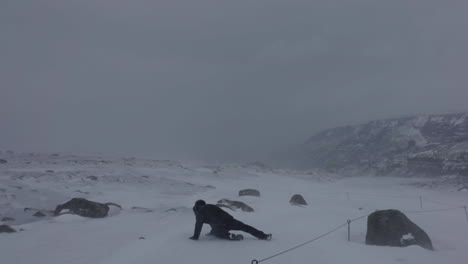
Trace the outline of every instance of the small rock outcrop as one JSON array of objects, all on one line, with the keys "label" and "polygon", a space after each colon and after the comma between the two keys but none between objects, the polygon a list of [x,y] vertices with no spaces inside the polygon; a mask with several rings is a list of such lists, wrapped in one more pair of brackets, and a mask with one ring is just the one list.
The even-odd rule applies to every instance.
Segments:
[{"label": "small rock outcrop", "polygon": [[97,181],[98,179],[98,177],[96,176],[87,176],[86,178],[90,180]]},{"label": "small rock outcrop", "polygon": [[307,203],[303,197],[303,196],[299,194],[296,194],[292,196],[289,202],[290,204],[295,205],[307,205]]},{"label": "small rock outcrop", "polygon": [[17,231],[8,225],[0,225],[0,233],[13,233]]},{"label": "small rock outcrop", "polygon": [[0,159],[0,164],[4,164],[8,163],[8,161],[4,159]]},{"label": "small rock outcrop", "polygon": [[44,217],[47,215],[43,213],[44,212],[38,211],[32,216],[39,217]]},{"label": "small rock outcrop", "polygon": [[239,196],[251,196],[260,197],[260,191],[259,191],[255,189],[243,189],[245,190],[240,190],[239,192]]},{"label": "small rock outcrop", "polygon": [[406,217],[403,213],[397,210],[380,210],[382,211],[377,211],[368,216],[367,226],[366,243],[368,245],[403,247],[414,245],[418,245],[429,250],[433,250],[433,246],[431,240],[424,230],[423,230]]},{"label": "small rock outcrop", "polygon": [[17,220],[15,218],[9,217],[4,217],[0,220],[3,222],[11,222]]},{"label": "small rock outcrop", "polygon": [[239,209],[245,212],[253,212],[254,210],[253,208],[243,202],[239,201],[235,201],[227,199],[222,199],[217,202],[217,206],[222,207],[226,207],[232,209],[232,210]]},{"label": "small rock outcrop", "polygon": [[53,214],[56,216],[63,214],[61,210],[67,210],[69,211],[64,213],[76,214],[84,217],[97,218],[101,218],[107,216],[110,209],[109,205],[117,206],[117,207],[121,208],[121,206],[113,203],[100,203],[92,201],[87,200],[82,198],[74,198],[69,201],[63,204],[57,206]]}]

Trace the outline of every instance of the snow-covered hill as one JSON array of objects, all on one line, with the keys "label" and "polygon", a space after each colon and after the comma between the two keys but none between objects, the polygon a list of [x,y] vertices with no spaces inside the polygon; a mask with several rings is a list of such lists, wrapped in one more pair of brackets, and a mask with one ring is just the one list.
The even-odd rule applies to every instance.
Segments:
[{"label": "snow-covered hill", "polygon": [[373,121],[360,125],[335,128],[324,131],[312,137],[300,148],[299,153],[295,156],[303,166],[321,168],[331,171],[349,174],[353,172],[358,174],[391,175],[407,175],[430,176],[456,175],[466,179],[468,175],[468,113],[459,113],[458,114],[430,115]]},{"label": "snow-covered hill", "polygon": [[[20,232],[10,234],[0,233],[0,262],[8,264],[53,263],[81,264],[176,263],[220,263],[229,264],[250,263],[252,259],[262,259],[309,240],[345,223],[347,219],[357,218],[379,209],[393,208],[402,210],[429,234],[436,250],[429,251],[416,246],[400,248],[365,246],[366,218],[352,222],[351,241],[347,242],[347,231],[345,226],[312,243],[261,263],[426,263],[440,263],[463,264],[468,260],[468,224],[461,206],[468,203],[468,192],[457,192],[455,188],[423,189],[417,186],[427,183],[425,179],[379,178],[362,177],[346,178],[312,172],[305,173],[267,168],[256,164],[208,166],[170,161],[128,158],[79,157],[70,155],[22,154],[2,153],[0,157],[8,162],[0,164],[0,218],[9,217],[16,219],[7,223]],[[195,200],[202,199],[212,204],[223,198],[240,200],[253,207],[255,212],[230,212],[238,219],[274,235],[272,241],[263,241],[247,235],[243,241],[224,241],[203,235],[198,242],[187,239],[192,235],[195,220],[191,208]],[[81,197],[100,202],[113,202],[123,205],[123,211],[113,208],[109,217],[101,219],[92,219],[71,215],[34,217],[35,210],[23,210],[33,208],[46,212],[73,197]],[[292,206],[287,202],[296,193],[302,194],[310,205],[303,207]],[[260,189],[261,197],[237,197],[238,191],[244,188]],[[417,212],[412,211],[439,209],[447,211]],[[420,208],[419,196],[423,197],[423,209]],[[210,231],[206,225],[201,234]]]}]

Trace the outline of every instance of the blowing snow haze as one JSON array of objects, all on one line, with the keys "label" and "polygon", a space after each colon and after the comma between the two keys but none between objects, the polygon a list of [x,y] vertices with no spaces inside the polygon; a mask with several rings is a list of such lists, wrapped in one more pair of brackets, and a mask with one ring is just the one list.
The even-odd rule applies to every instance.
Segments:
[{"label": "blowing snow haze", "polygon": [[464,0],[394,0],[318,0],[314,1],[286,0],[213,1],[165,0],[154,1],[94,0],[67,1],[51,0],[3,0],[0,4],[0,149],[12,149],[22,151],[65,151],[154,156],[164,158],[239,160],[262,158],[272,152],[300,142],[322,129],[380,118],[422,113],[441,113],[467,110],[468,88],[468,21],[466,17],[468,2]]}]

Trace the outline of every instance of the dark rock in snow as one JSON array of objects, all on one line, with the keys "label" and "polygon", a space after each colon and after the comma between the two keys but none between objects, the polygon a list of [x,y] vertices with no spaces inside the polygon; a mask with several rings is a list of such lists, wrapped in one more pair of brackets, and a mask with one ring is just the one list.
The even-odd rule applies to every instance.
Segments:
[{"label": "dark rock in snow", "polygon": [[96,176],[88,176],[85,178],[95,181],[99,180],[98,179],[98,177]]},{"label": "dark rock in snow", "polygon": [[296,194],[292,196],[289,202],[293,205],[307,205],[307,203],[303,197],[299,194]]},{"label": "dark rock in snow", "polygon": [[239,196],[251,196],[260,197],[260,192],[258,190],[254,189],[243,189],[245,190],[240,190],[239,192]]},{"label": "dark rock in snow", "polygon": [[46,215],[40,211],[38,211],[32,216],[39,217],[45,217]]},{"label": "dark rock in snow", "polygon": [[56,171],[52,170],[46,170],[46,173],[54,173]]},{"label": "dark rock in snow", "polygon": [[225,204],[217,204],[215,205],[221,208],[225,208],[229,209],[233,211],[234,211],[236,210],[231,207]]},{"label": "dark rock in snow", "polygon": [[79,190],[76,190],[74,191],[78,193],[89,194],[89,192],[87,192]]},{"label": "dark rock in snow", "polygon": [[401,212],[397,210],[380,210],[382,211],[377,211],[368,216],[367,226],[366,243],[368,245],[403,247],[414,245],[418,245],[429,250],[433,250],[433,245],[428,235],[418,226],[410,220]]},{"label": "dark rock in snow", "polygon": [[221,207],[225,207],[229,208],[233,210],[236,209],[240,209],[245,212],[253,212],[254,210],[254,209],[243,202],[239,201],[235,201],[227,199],[222,199],[217,202],[217,206]]},{"label": "dark rock in snow", "polygon": [[70,213],[79,215],[84,217],[97,218],[101,218],[107,216],[110,209],[109,205],[117,206],[117,207],[121,208],[121,206],[113,203],[100,203],[92,201],[87,200],[82,198],[74,198],[69,201],[63,204],[57,206],[54,212],[55,217],[56,216],[60,215],[62,210],[69,210]]},{"label": "dark rock in snow", "polygon": [[11,222],[17,220],[15,218],[9,217],[4,217],[0,220],[3,222]]},{"label": "dark rock in snow", "polygon": [[154,210],[150,209],[147,208],[134,206],[130,208],[133,210],[143,212],[154,212],[152,211]]},{"label": "dark rock in snow", "polygon": [[12,233],[16,232],[16,230],[7,225],[0,225],[0,233]]},{"label": "dark rock in snow", "polygon": [[8,161],[4,159],[0,159],[0,164],[4,164],[8,163]]}]

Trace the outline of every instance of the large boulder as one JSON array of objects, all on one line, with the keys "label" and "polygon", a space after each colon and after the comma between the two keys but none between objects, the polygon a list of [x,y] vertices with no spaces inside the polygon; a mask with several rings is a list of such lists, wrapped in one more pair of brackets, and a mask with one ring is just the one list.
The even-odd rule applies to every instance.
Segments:
[{"label": "large boulder", "polygon": [[16,230],[7,225],[0,225],[0,233],[12,233],[16,232]]},{"label": "large boulder", "polygon": [[307,205],[307,203],[303,197],[303,196],[299,194],[296,194],[292,196],[289,202],[293,205]]},{"label": "large boulder", "polygon": [[245,212],[253,212],[254,210],[254,209],[243,202],[239,201],[235,201],[227,199],[222,199],[218,201],[217,204],[220,207],[226,207],[235,210],[235,209],[239,209]]},{"label": "large boulder", "polygon": [[260,191],[259,191],[255,189],[243,189],[245,190],[240,190],[239,192],[239,196],[251,196],[260,197]]},{"label": "large boulder", "polygon": [[69,210],[65,213],[70,213],[79,215],[84,217],[97,218],[101,218],[107,216],[110,209],[108,205],[113,205],[122,208],[118,205],[113,203],[100,203],[92,201],[87,200],[82,198],[74,198],[69,201],[63,204],[57,206],[54,212],[55,217],[62,214],[62,210]]},{"label": "large boulder", "polygon": [[415,224],[405,215],[401,211],[390,209],[392,210],[385,210],[377,211],[368,216],[366,240],[367,245],[389,246],[400,247],[404,247],[412,245],[418,245],[429,250],[433,250],[433,245],[428,235],[420,227]]}]

